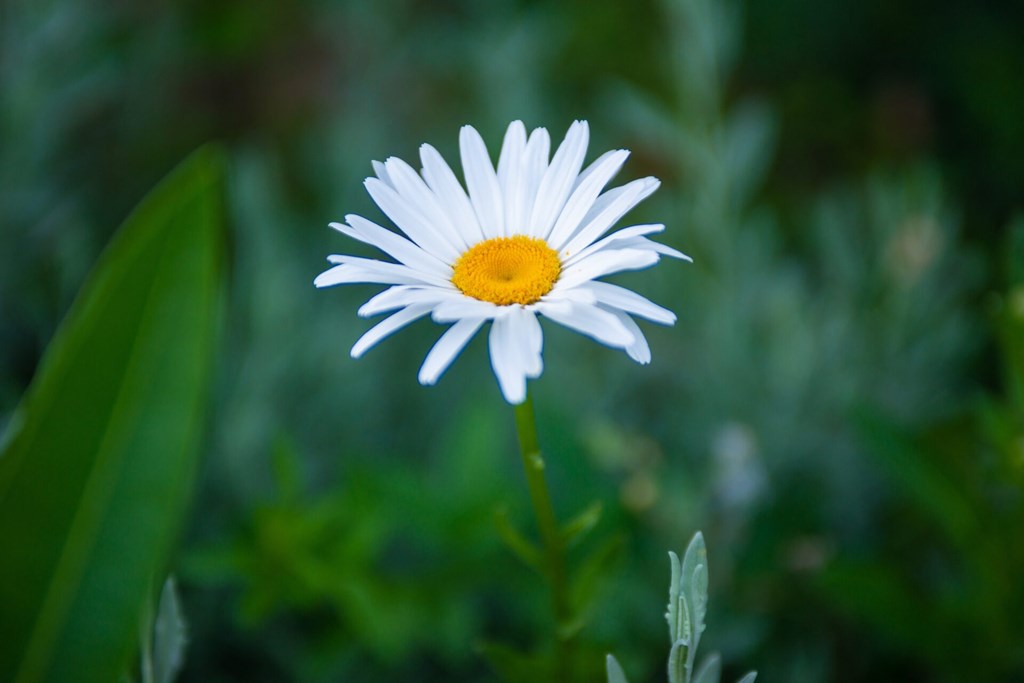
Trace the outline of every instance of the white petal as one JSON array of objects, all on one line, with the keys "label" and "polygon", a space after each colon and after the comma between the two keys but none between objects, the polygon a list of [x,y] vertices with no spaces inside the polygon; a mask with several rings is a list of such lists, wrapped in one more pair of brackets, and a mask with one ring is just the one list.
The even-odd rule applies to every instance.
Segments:
[{"label": "white petal", "polygon": [[535,314],[531,310],[520,307],[513,307],[508,316],[510,324],[514,327],[516,338],[524,340],[517,347],[521,353],[520,361],[528,379],[539,377],[543,370],[542,356],[543,340],[542,330]]},{"label": "white petal", "polygon": [[651,353],[649,345],[642,331],[633,319],[624,313],[613,310],[609,310],[634,336],[634,341],[625,347],[626,352],[630,358],[639,363],[645,365],[650,363],[651,357]]},{"label": "white petal", "polygon": [[501,235],[508,236],[521,233],[525,219],[524,211],[527,180],[525,176],[524,159],[527,140],[525,128],[521,121],[514,121],[508,128],[498,162],[497,177],[501,189],[505,216]]},{"label": "white petal", "polygon": [[616,248],[629,249],[645,249],[674,258],[687,261],[692,263],[692,258],[685,254],[667,245],[642,237],[635,237],[630,239],[624,240],[619,244],[614,245]]},{"label": "white petal", "polygon": [[383,290],[369,299],[358,309],[357,314],[361,317],[369,317],[381,313],[405,307],[411,303],[410,299],[414,299],[416,295],[410,296],[411,292],[423,291],[419,287],[404,285],[396,285]]},{"label": "white petal", "polygon": [[369,178],[363,183],[371,196],[384,213],[413,241],[427,252],[448,263],[454,263],[460,252],[433,228],[417,207],[412,205],[394,189],[377,178]]},{"label": "white petal", "polygon": [[646,268],[658,262],[659,256],[656,252],[642,250],[599,251],[564,270],[553,289],[560,289],[573,287],[583,282],[614,273],[627,270],[636,270]]},{"label": "white petal", "polygon": [[575,286],[561,289],[555,288],[541,299],[542,301],[557,302],[561,301],[591,304],[596,304],[598,301],[593,291],[585,288],[580,284]]},{"label": "white petal", "polygon": [[522,403],[526,397],[526,373],[522,361],[522,354],[518,345],[524,343],[525,340],[517,338],[516,331],[508,316],[502,316],[495,319],[492,325],[489,337],[489,349],[492,366],[506,401],[513,405]]},{"label": "white petal", "polygon": [[485,321],[481,319],[462,319],[450,327],[439,339],[428,354],[419,372],[418,379],[422,385],[434,385],[440,377]]},{"label": "white petal", "polygon": [[452,322],[467,317],[490,319],[500,315],[502,308],[492,303],[478,300],[462,295],[440,303],[436,306],[432,314],[433,321],[441,323]]},{"label": "white petal", "polygon": [[429,187],[433,190],[466,244],[472,245],[484,238],[473,207],[464,189],[447,163],[436,149],[425,143],[420,149],[424,177]]},{"label": "white petal", "polygon": [[553,297],[549,295],[544,297],[539,301],[529,305],[528,308],[535,313],[542,313],[546,315],[548,311],[555,310],[561,311],[564,314],[569,314],[574,303],[575,302],[565,297]]},{"label": "white petal", "polygon": [[367,317],[415,304],[428,305],[432,308],[444,301],[461,295],[456,292],[432,287],[426,288],[417,286],[399,285],[385,290],[376,295],[362,305],[357,312],[360,317]]},{"label": "white petal", "polygon": [[550,305],[542,302],[537,305],[537,310],[553,321],[575,330],[611,347],[623,348],[635,342],[633,333],[613,314],[596,306],[574,303],[569,303],[568,310],[562,305]]},{"label": "white petal", "polygon": [[371,163],[377,177],[387,185],[393,188],[394,186],[387,172],[385,165],[378,161],[374,160]]},{"label": "white petal", "polygon": [[521,159],[527,142],[527,136],[524,124],[519,119],[509,125],[504,138],[497,167],[497,176],[499,184],[503,187],[510,172],[515,165],[511,163],[514,155],[517,161]]},{"label": "white petal", "polygon": [[550,151],[550,138],[546,128],[537,128],[531,134],[527,143],[524,158],[524,167],[525,189],[523,199],[523,217],[524,225],[512,228],[519,234],[530,235],[534,234],[529,223],[535,203],[538,190],[548,167]]},{"label": "white petal", "polygon": [[460,254],[469,246],[452,223],[449,217],[439,204],[436,196],[416,171],[400,158],[392,157],[386,163],[386,169],[396,191],[413,207],[417,208],[437,235],[451,245]]},{"label": "white petal", "polygon": [[425,251],[408,239],[357,215],[351,214],[345,217],[349,224],[331,223],[331,227],[348,236],[377,248],[402,263],[415,269],[429,272],[441,277],[450,278],[452,274],[451,267]]},{"label": "white petal", "polygon": [[693,263],[693,259],[687,255],[667,245],[642,237],[630,237],[628,238],[619,238],[606,244],[602,239],[578,253],[573,257],[564,260],[563,267],[567,267],[599,251],[608,252],[623,250],[635,250],[648,251]]},{"label": "white petal", "polygon": [[483,233],[487,238],[500,236],[504,228],[504,216],[501,192],[495,171],[483,141],[478,132],[472,126],[463,126],[460,132],[460,146],[463,169],[469,191],[470,198]]},{"label": "white petal", "polygon": [[[584,218],[579,229],[563,247],[553,246],[561,251],[564,259],[588,246],[607,232],[621,218],[660,185],[659,181],[652,179],[642,183],[634,182],[623,186],[621,193],[615,195],[613,199],[601,202],[600,198],[594,204],[595,208],[588,212],[588,217]],[[613,194],[614,189],[602,196]],[[599,201],[601,207],[598,211]]]},{"label": "white petal", "polygon": [[591,221],[593,217],[600,213],[611,203],[624,193],[633,191],[634,188],[638,186],[644,188],[637,200],[638,203],[652,194],[660,185],[660,181],[656,178],[650,176],[635,180],[618,187],[609,190],[598,197],[595,201],[593,206],[581,223],[585,225]]},{"label": "white petal", "polygon": [[[456,289],[448,279],[429,272],[415,269],[405,265],[346,255],[329,255],[327,260],[331,263],[338,264],[338,267],[321,274],[321,278],[332,272],[337,271],[333,278],[355,278],[365,276],[371,279],[339,279],[331,284],[372,283],[407,284],[427,284],[446,289]],[[328,286],[330,285],[314,282],[319,286]]]},{"label": "white petal", "polygon": [[570,128],[565,139],[556,152],[540,183],[529,222],[530,234],[537,237],[547,238],[558,215],[565,203],[580,171],[589,140],[589,129],[586,121],[575,121]]},{"label": "white petal", "polygon": [[622,246],[620,242],[640,236],[661,232],[665,229],[663,224],[645,224],[623,228],[603,238],[564,260],[563,268],[570,266],[589,255],[608,247],[614,246],[618,248]]},{"label": "white petal", "polygon": [[[315,287],[322,288],[345,284],[381,284],[396,285],[400,284],[413,285],[421,285],[425,284],[423,279],[416,276],[414,272],[403,266],[398,266],[402,271],[389,271],[379,268],[366,268],[349,264],[340,264],[321,273],[314,280]],[[396,264],[381,264],[385,265],[398,265]]]},{"label": "white petal", "polygon": [[580,285],[572,291],[588,290],[593,293],[597,301],[607,308],[618,309],[627,313],[639,316],[657,323],[671,325],[675,323],[676,317],[673,312],[656,304],[639,294],[623,287],[605,282],[591,281]]},{"label": "white petal", "polygon": [[574,190],[560,214],[547,240],[557,250],[570,236],[575,233],[583,218],[593,206],[595,200],[604,187],[619,170],[629,156],[629,151],[619,150],[603,157],[604,160],[601,165],[588,174],[586,179],[582,180]]},{"label": "white petal", "polygon": [[593,172],[604,165],[608,158],[624,150],[611,150],[604,153],[581,171],[577,178],[573,188],[574,190],[580,186]]},{"label": "white petal", "polygon": [[430,311],[430,307],[426,305],[414,305],[399,311],[376,325],[364,334],[352,347],[351,354],[352,358],[358,358],[374,345],[391,334],[426,314]]}]

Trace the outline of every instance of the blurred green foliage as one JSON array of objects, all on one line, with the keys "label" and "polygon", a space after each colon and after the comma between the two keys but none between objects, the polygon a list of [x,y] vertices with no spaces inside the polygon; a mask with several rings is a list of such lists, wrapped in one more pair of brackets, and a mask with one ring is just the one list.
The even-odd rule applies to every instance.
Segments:
[{"label": "blurred green foliage", "polygon": [[[325,228],[346,213],[379,216],[360,186],[372,158],[411,157],[426,140],[454,160],[459,124],[477,124],[492,148],[513,117],[561,133],[573,118],[589,118],[595,136],[590,157],[615,146],[634,150],[623,179],[655,174],[665,186],[630,219],[667,223],[666,240],[696,261],[622,279],[680,315],[675,328],[648,330],[655,361],[646,368],[551,326],[547,331],[546,372],[533,389],[557,508],[564,519],[597,498],[606,508],[593,539],[622,535],[614,571],[597,577],[582,652],[600,681],[606,652],[614,650],[633,681],[663,679],[664,554],[702,527],[715,560],[706,648],[722,651],[726,681],[753,667],[761,680],[1017,680],[1023,676],[1020,544],[1024,374],[1024,229],[1019,218],[1024,175],[1019,4],[841,2],[740,4],[713,0],[425,2],[94,2],[10,0],[0,10],[0,420],[10,417],[54,331],[114,227],[166,170],[205,139],[222,138],[230,149],[228,204],[234,229],[226,332],[199,493],[176,564],[191,637],[182,681],[492,680],[480,647],[499,641],[529,651],[548,609],[536,580],[500,543],[492,515],[502,505],[516,528],[530,529],[509,410],[493,385],[484,343],[473,342],[436,388],[419,388],[415,371],[439,329],[424,321],[355,363],[346,351],[368,325],[353,313],[373,288],[314,292],[311,283],[328,252],[360,250]],[[575,569],[598,541],[575,554]]]}]

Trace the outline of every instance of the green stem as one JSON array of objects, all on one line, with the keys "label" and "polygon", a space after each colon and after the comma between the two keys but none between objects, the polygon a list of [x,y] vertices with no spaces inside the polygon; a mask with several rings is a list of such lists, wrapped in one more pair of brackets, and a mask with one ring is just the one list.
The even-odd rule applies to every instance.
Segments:
[{"label": "green stem", "polygon": [[555,620],[556,665],[559,676],[558,680],[568,682],[572,679],[571,654],[571,639],[564,634],[564,627],[568,626],[571,616],[567,588],[565,564],[565,546],[560,527],[557,521],[544,474],[545,465],[538,443],[535,416],[532,400],[529,394],[522,404],[515,406],[515,416],[523,465],[532,504],[543,544],[547,578],[550,584],[553,615]]}]

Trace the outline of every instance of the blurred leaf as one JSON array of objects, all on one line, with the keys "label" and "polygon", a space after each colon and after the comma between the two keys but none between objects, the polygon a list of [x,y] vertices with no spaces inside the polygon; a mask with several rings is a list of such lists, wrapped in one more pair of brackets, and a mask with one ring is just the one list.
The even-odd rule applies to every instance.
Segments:
[{"label": "blurred leaf", "polygon": [[0,679],[16,681],[111,681],[120,676],[133,650],[141,609],[154,576],[161,575],[178,528],[195,469],[220,304],[223,160],[218,149],[204,148],[190,157],[140,204],[104,253],[58,331],[7,434],[0,461],[0,547],[7,549],[0,567]]},{"label": "blurred leaf", "polygon": [[565,524],[563,528],[563,539],[566,545],[569,546],[580,541],[594,528],[601,518],[603,510],[603,505],[601,501],[595,501]]},{"label": "blurred leaf", "polygon": [[693,678],[693,683],[718,683],[721,676],[721,659],[718,653],[711,653],[703,662],[697,671]]},{"label": "blurred leaf", "polygon": [[930,516],[951,539],[964,546],[970,544],[970,533],[977,525],[974,512],[967,499],[955,484],[946,477],[938,467],[933,464],[927,452],[922,449],[908,436],[880,417],[864,411],[860,416],[862,432],[869,444],[868,452],[872,454],[890,479],[915,501],[917,507]]},{"label": "blurred leaf", "polygon": [[546,657],[524,653],[502,644],[488,642],[479,645],[478,649],[504,681],[512,683],[520,683],[524,681],[543,681],[552,680],[550,663]]},{"label": "blurred leaf", "polygon": [[560,624],[558,626],[556,630],[556,636],[563,641],[571,641],[579,635],[588,624],[588,617],[585,615],[581,615]]},{"label": "blurred leaf", "polygon": [[624,542],[623,536],[615,535],[600,543],[578,566],[575,570],[570,581],[571,600],[577,612],[585,612],[591,601],[595,598],[602,579],[606,576],[612,565],[618,558]]},{"label": "blurred leaf", "polygon": [[739,679],[738,683],[753,683],[756,679],[757,675],[758,674],[754,671],[746,673],[741,679]]},{"label": "blurred leaf", "polygon": [[500,538],[513,553],[528,566],[541,573],[545,572],[540,550],[523,536],[512,524],[509,518],[507,507],[501,506],[495,509],[493,517],[495,526]]},{"label": "blurred leaf", "polygon": [[912,587],[891,568],[880,564],[836,561],[832,563],[819,577],[818,585],[843,612],[870,627],[878,637],[908,652],[927,650],[947,641],[939,629],[944,620],[932,610],[927,601],[916,599]]},{"label": "blurred leaf", "polygon": [[628,683],[627,679],[623,670],[613,655],[608,654],[606,659],[607,675],[607,683]]},{"label": "blurred leaf", "polygon": [[153,682],[158,683],[172,683],[183,665],[187,636],[186,624],[178,596],[174,577],[168,577],[163,586],[152,631],[153,651]]},{"label": "blurred leaf", "polygon": [[774,138],[776,125],[770,109],[761,102],[745,102],[738,106],[731,114],[725,125],[723,148],[725,164],[735,201],[741,205],[746,204],[759,186],[774,156]]}]

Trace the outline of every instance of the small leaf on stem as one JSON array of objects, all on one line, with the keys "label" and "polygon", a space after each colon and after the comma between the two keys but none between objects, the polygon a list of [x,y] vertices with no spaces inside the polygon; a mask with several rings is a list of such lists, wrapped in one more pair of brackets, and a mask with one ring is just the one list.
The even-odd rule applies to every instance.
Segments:
[{"label": "small leaf on stem", "polygon": [[568,546],[581,540],[594,528],[600,519],[603,511],[603,504],[599,501],[595,501],[564,525],[563,530],[563,535],[564,543]]},{"label": "small leaf on stem", "polygon": [[507,508],[502,506],[495,509],[493,519],[500,538],[509,549],[522,561],[528,566],[543,574],[544,570],[541,552],[537,547],[523,536],[512,524],[509,517]]}]

